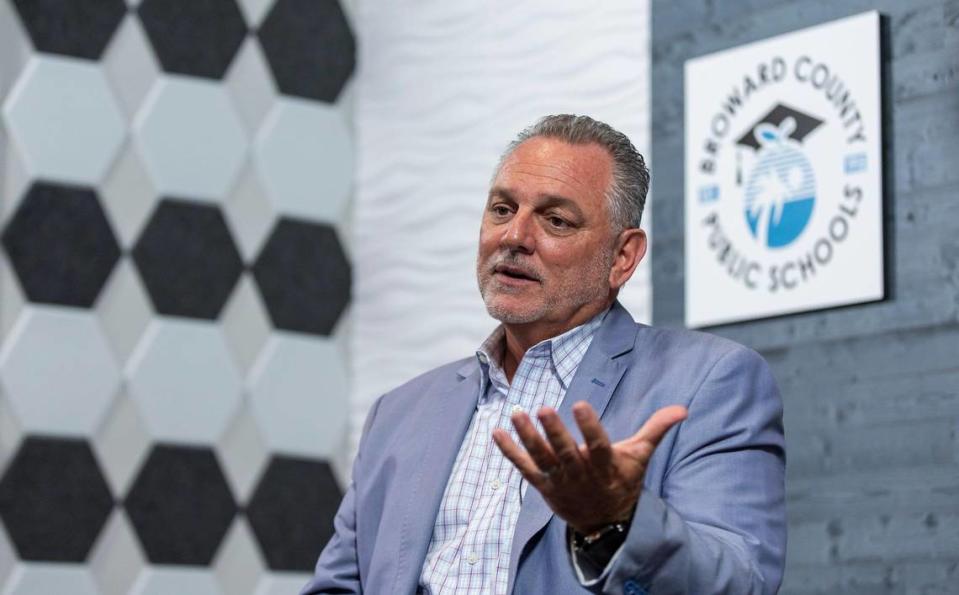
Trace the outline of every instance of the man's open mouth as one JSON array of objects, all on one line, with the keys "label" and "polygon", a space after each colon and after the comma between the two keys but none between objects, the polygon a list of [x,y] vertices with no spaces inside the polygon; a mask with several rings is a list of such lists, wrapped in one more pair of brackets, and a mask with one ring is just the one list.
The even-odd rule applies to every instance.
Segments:
[{"label": "man's open mouth", "polygon": [[521,268],[507,265],[498,265],[494,267],[494,272],[509,278],[521,280],[536,281],[540,280],[532,273]]}]

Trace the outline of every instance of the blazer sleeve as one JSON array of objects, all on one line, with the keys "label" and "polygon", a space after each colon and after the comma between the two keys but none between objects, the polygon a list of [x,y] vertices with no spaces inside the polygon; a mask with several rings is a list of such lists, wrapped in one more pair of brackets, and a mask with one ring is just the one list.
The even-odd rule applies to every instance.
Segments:
[{"label": "blazer sleeve", "polygon": [[688,418],[678,426],[659,493],[643,489],[626,540],[599,578],[581,583],[595,593],[775,595],[782,580],[786,540],[785,491],[785,454],[781,396],[765,361],[753,351],[738,346],[718,359],[690,400]]},{"label": "blazer sleeve", "polygon": [[356,492],[355,479],[360,472],[360,465],[368,435],[381,399],[378,399],[371,409],[364,424],[358,451],[353,464],[351,481],[334,519],[334,534],[321,553],[316,565],[314,575],[307,585],[301,590],[300,595],[350,594],[361,595],[362,589],[356,543]]}]

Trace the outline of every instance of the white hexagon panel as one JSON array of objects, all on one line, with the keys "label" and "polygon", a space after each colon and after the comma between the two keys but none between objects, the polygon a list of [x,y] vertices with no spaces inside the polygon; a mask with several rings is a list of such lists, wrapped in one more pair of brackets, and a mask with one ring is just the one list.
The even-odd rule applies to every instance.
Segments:
[{"label": "white hexagon panel", "polygon": [[6,124],[24,158],[28,171],[34,176],[84,184],[96,184],[106,173],[125,136],[125,121],[104,74],[95,63],[71,58],[45,55],[34,57],[24,70],[4,104],[3,113]]},{"label": "white hexagon panel", "polygon": [[240,374],[220,330],[215,323],[174,318],[162,318],[153,321],[129,359],[126,371],[130,395],[138,403],[144,423],[152,435],[159,440],[193,443],[212,443],[224,432],[240,402],[242,386]]},{"label": "white hexagon panel", "polygon": [[73,595],[101,595],[89,570],[85,567],[73,564],[43,563],[21,563],[17,567],[8,581],[2,595],[32,595],[62,593],[69,593]]},{"label": "white hexagon panel", "polygon": [[347,386],[344,363],[335,342],[329,339],[301,336],[291,333],[274,333],[250,373],[250,389],[251,409],[267,443],[272,451],[329,458],[340,449],[345,434],[348,412]]},{"label": "white hexagon panel", "polygon": [[74,435],[92,434],[109,407],[120,386],[120,369],[93,312],[50,306],[31,306],[25,308],[0,351],[0,379],[12,409],[26,431]]},{"label": "white hexagon panel", "polygon": [[256,163],[266,190],[280,213],[309,219],[335,222],[341,220],[352,182],[353,160],[351,138],[341,112],[335,107],[296,99],[284,98],[277,101],[258,134],[255,146]]},{"label": "white hexagon panel", "polygon": [[211,571],[183,566],[169,566],[163,567],[148,568],[141,572],[137,580],[129,591],[130,595],[221,595],[221,591],[217,583],[215,576]]},{"label": "white hexagon panel", "polygon": [[223,86],[210,81],[178,76],[169,76],[156,83],[137,115],[134,126],[137,144],[158,190],[163,195],[214,201],[220,201],[226,196],[243,164],[247,148],[246,134]]}]

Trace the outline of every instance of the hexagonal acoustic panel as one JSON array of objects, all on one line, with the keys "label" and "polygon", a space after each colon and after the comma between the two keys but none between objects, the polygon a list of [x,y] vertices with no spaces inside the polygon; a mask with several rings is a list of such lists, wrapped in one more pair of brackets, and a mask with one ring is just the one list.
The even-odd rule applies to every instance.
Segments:
[{"label": "hexagonal acoustic panel", "polygon": [[204,80],[181,77],[168,77],[155,84],[138,113],[134,124],[135,138],[148,172],[153,179],[160,194],[215,201],[223,199],[232,187],[245,159],[247,148],[246,132],[223,85]]},{"label": "hexagonal acoustic panel", "polygon": [[351,270],[334,229],[329,225],[282,218],[276,225],[253,267],[254,276],[266,303],[273,324],[279,329],[326,335],[330,334],[350,298]]},{"label": "hexagonal acoustic panel", "polygon": [[24,310],[6,338],[0,354],[0,381],[14,413],[26,430],[31,432],[84,435],[92,433],[104,417],[120,387],[120,372],[110,347],[92,311],[46,306],[34,306]]},{"label": "hexagonal acoustic panel", "polygon": [[93,189],[37,181],[29,190],[3,232],[2,242],[29,301],[84,307],[92,306],[120,256],[120,249]]},{"label": "hexagonal acoustic panel", "polygon": [[257,136],[254,152],[257,167],[264,185],[277,212],[290,216],[331,222],[342,220],[352,181],[353,161],[350,135],[341,112],[335,108],[314,103],[280,99],[268,116]]},{"label": "hexagonal acoustic panel", "polygon": [[97,184],[103,177],[122,143],[125,133],[125,121],[103,72],[96,64],[81,60],[46,55],[34,57],[19,78],[3,106],[4,116],[9,130],[23,156],[28,172],[35,177],[42,177],[83,184]]},{"label": "hexagonal acoustic panel", "polygon": [[238,50],[248,30],[242,15],[234,0],[191,0],[187,3],[180,0],[142,0],[138,10],[141,20],[164,70],[168,72],[217,79],[221,78]]},{"label": "hexagonal acoustic panel", "polygon": [[252,370],[249,379],[250,407],[267,443],[273,452],[331,458],[342,449],[349,412],[348,389],[344,364],[335,341],[311,336],[274,333]]},{"label": "hexagonal acoustic panel", "polygon": [[285,457],[273,457],[247,508],[246,514],[269,566],[272,570],[307,571],[312,569],[320,552],[333,533],[333,519],[343,495],[327,462]]},{"label": "hexagonal acoustic panel", "polygon": [[205,448],[165,445],[157,445],[153,449],[135,481],[125,501],[125,508],[149,560],[155,564],[208,565],[236,514],[237,508],[213,452]]},{"label": "hexagonal acoustic panel", "polygon": [[133,257],[156,310],[163,314],[216,320],[243,270],[242,261],[221,211],[217,207],[173,199],[164,199],[156,208],[133,250]]},{"label": "hexagonal acoustic panel", "polygon": [[67,2],[60,0],[13,0],[15,5],[36,49],[41,52],[60,54],[94,60],[99,58],[127,10],[124,0],[74,0]]},{"label": "hexagonal acoustic panel", "polygon": [[226,430],[241,401],[242,384],[240,374],[218,325],[214,323],[172,318],[154,320],[131,356],[126,369],[127,386],[141,413],[145,425],[155,439],[197,443],[215,442]]},{"label": "hexagonal acoustic panel", "polygon": [[0,482],[0,515],[21,559],[40,561],[83,562],[112,510],[114,503],[88,444],[81,440],[28,437],[23,443]]},{"label": "hexagonal acoustic panel", "polygon": [[6,584],[6,588],[2,591],[3,595],[26,595],[70,593],[70,595],[103,595],[88,567],[66,563],[43,563],[41,564],[21,564],[17,566]]},{"label": "hexagonal acoustic panel", "polygon": [[258,33],[278,87],[282,93],[328,102],[334,102],[354,69],[355,63],[355,42],[348,23],[337,0],[278,0],[267,16]]}]

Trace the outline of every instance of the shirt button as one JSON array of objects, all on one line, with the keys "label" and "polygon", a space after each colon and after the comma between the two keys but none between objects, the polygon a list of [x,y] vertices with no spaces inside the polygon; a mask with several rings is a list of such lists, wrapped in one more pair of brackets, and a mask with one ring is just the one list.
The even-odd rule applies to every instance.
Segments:
[{"label": "shirt button", "polygon": [[490,483],[490,485],[491,489],[495,491],[501,488],[502,486],[502,482],[498,479],[493,479]]},{"label": "shirt button", "polygon": [[524,411],[522,407],[519,405],[513,405],[511,409],[511,413],[513,414],[520,413]]},{"label": "shirt button", "polygon": [[471,553],[467,556],[467,560],[468,564],[473,565],[477,563],[478,559],[478,557],[476,553]]}]

